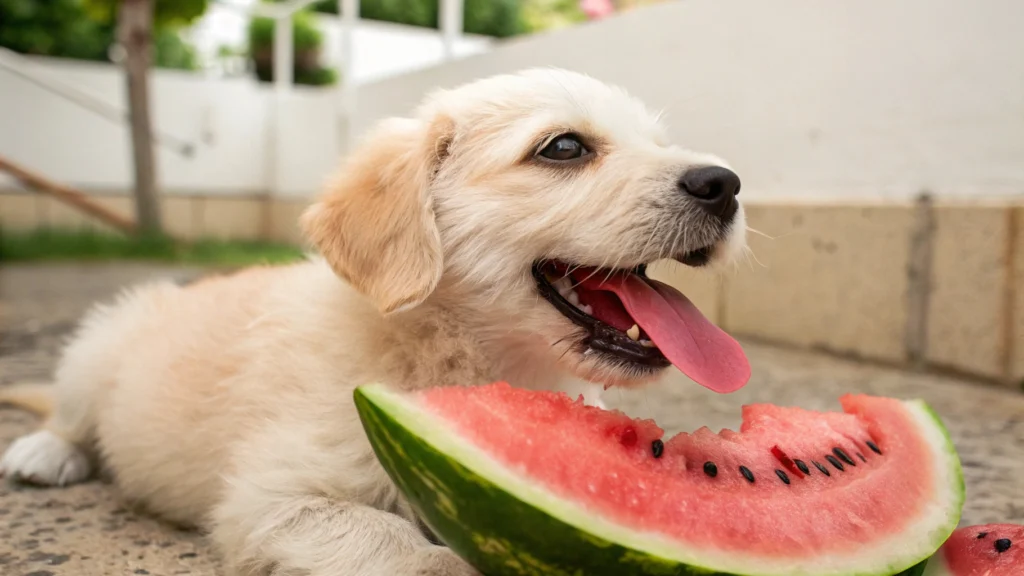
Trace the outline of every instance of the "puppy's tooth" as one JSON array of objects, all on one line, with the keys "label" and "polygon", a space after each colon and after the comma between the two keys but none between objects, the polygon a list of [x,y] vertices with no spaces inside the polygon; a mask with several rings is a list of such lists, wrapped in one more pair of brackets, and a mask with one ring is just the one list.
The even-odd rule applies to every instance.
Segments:
[{"label": "puppy's tooth", "polygon": [[575,291],[570,291],[566,297],[569,302],[575,306],[579,307],[580,303],[578,295]]},{"label": "puppy's tooth", "polygon": [[589,305],[582,305],[578,307],[583,312],[588,315],[592,315],[593,311],[591,306]]},{"label": "puppy's tooth", "polygon": [[639,340],[640,333],[640,329],[638,325],[634,324],[631,328],[626,331],[627,336],[631,339],[635,341]]},{"label": "puppy's tooth", "polygon": [[651,340],[645,339],[643,339],[638,341],[641,346],[651,348],[655,347],[655,345]]}]

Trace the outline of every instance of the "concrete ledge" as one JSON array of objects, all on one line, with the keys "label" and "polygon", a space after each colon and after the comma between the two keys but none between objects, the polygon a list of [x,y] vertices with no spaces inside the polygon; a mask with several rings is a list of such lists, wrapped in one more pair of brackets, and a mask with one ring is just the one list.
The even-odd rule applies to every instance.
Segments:
[{"label": "concrete ledge", "polygon": [[967,374],[1018,389],[1024,382],[1024,200],[906,204],[823,203],[749,204],[749,225],[773,238],[751,235],[752,262],[741,262],[738,272],[726,279],[720,324],[734,334],[806,348],[815,348],[911,368],[931,368]]},{"label": "concrete ledge", "polygon": [[728,330],[743,335],[893,362],[905,361],[904,332],[907,320],[907,270],[913,217],[913,207],[904,204],[883,206],[749,205],[748,225],[769,237],[754,233],[749,234],[750,256],[726,282],[723,325]]},{"label": "concrete ledge", "polygon": [[305,243],[298,226],[298,220],[302,213],[309,205],[309,201],[299,200],[280,200],[276,199],[271,201],[270,212],[269,235],[271,239],[300,245]]},{"label": "concrete ledge", "polygon": [[1005,297],[1010,285],[1012,272],[1008,258],[1013,208],[1006,206],[937,205],[935,209],[935,223],[927,334],[926,359],[932,364],[993,378],[1008,377],[1011,341],[1007,340],[1006,330],[1012,321],[1011,302]]},{"label": "concrete ledge", "polygon": [[[209,196],[174,194],[161,197],[162,214],[165,228],[171,235],[185,239],[208,238],[243,239],[268,239],[285,240],[271,234],[271,211],[275,204],[264,197],[252,196]],[[77,229],[106,229],[105,225],[51,197],[18,191],[0,191],[0,226],[13,230],[23,230],[45,227]],[[91,195],[91,197],[103,205],[125,216],[133,217],[133,201],[129,196],[121,194]]]},{"label": "concrete ledge", "polygon": [[[734,334],[780,344],[818,349],[906,367],[950,370],[1018,388],[1024,381],[1024,200],[923,203],[844,202],[747,202],[749,226],[764,234],[749,233],[751,253],[730,271],[717,275],[671,263],[652,266],[651,275],[680,287],[707,316]],[[164,198],[164,218],[169,232],[183,238],[215,237],[302,242],[296,222],[309,201],[258,197],[212,197],[175,195]],[[21,192],[0,193],[0,225],[13,230],[43,226],[97,226],[53,200]],[[100,201],[119,212],[130,214],[131,204],[127,196],[102,196]]]},{"label": "concrete ledge", "polygon": [[648,268],[648,276],[680,288],[697,307],[708,319],[717,324],[721,325],[722,319],[724,293],[723,288],[724,276],[708,273],[671,261],[657,262]]},{"label": "concrete ledge", "polygon": [[1013,344],[1010,354],[1010,382],[1019,384],[1024,391],[1024,206],[1015,206],[1014,211],[1009,241],[1012,253],[1009,261],[1012,271],[1010,286],[1007,300],[1011,309],[1008,314],[1008,325],[1004,327],[1006,340]]}]

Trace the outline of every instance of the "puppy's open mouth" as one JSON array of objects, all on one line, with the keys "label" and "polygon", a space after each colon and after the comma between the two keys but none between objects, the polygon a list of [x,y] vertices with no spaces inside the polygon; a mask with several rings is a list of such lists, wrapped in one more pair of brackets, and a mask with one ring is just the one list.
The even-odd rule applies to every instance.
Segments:
[{"label": "puppy's open mouth", "polygon": [[[648,373],[673,364],[696,382],[712,390],[723,393],[735,391],[745,385],[750,376],[749,364],[738,342],[709,321],[682,293],[671,286],[646,277],[646,266],[629,269],[606,269],[578,266],[556,261],[542,261],[534,264],[533,271],[539,293],[567,318],[587,332],[580,344],[612,363]],[[680,260],[691,265],[706,263],[709,250],[692,252]]]}]

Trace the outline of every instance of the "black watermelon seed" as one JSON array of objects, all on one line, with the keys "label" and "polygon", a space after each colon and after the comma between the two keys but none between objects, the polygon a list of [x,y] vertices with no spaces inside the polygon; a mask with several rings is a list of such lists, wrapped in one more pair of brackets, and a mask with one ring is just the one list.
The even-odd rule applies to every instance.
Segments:
[{"label": "black watermelon seed", "polygon": [[755,482],[755,478],[752,472],[748,468],[744,466],[740,466],[739,469],[741,473],[748,482],[753,483]]},{"label": "black watermelon seed", "polygon": [[833,449],[833,453],[846,463],[851,466],[856,466],[856,463],[845,451],[838,447]]},{"label": "black watermelon seed", "polygon": [[830,476],[830,473],[828,469],[817,461],[812,461],[816,468],[818,468],[821,472],[827,476]]},{"label": "black watermelon seed", "polygon": [[663,441],[659,439],[652,440],[652,452],[655,459],[662,457],[664,446]]},{"label": "black watermelon seed", "polygon": [[718,472],[717,467],[713,462],[708,461],[704,463],[703,467],[704,473],[708,476],[713,478],[716,477]]},{"label": "black watermelon seed", "polygon": [[1012,541],[1006,538],[1002,538],[995,541],[995,550],[1000,554],[1005,552],[1010,549],[1012,545]]},{"label": "black watermelon seed", "polygon": [[780,478],[781,481],[787,485],[789,485],[791,481],[784,471],[777,469],[775,471],[776,475]]},{"label": "black watermelon seed", "polygon": [[988,534],[988,532],[979,532],[976,537],[977,539],[981,539],[985,538]]},{"label": "black watermelon seed", "polygon": [[840,471],[844,471],[844,467],[836,458],[831,455],[826,455],[825,457],[827,461]]},{"label": "black watermelon seed", "polygon": [[862,462],[866,462],[866,458],[864,457],[862,453],[858,452],[857,451],[856,455]]},{"label": "black watermelon seed", "polygon": [[874,442],[869,440],[865,443],[869,448],[877,454],[882,455],[882,451],[880,449]]},{"label": "black watermelon seed", "polygon": [[810,475],[810,471],[807,465],[803,461],[799,460],[794,460],[794,463],[800,471],[806,475]]}]

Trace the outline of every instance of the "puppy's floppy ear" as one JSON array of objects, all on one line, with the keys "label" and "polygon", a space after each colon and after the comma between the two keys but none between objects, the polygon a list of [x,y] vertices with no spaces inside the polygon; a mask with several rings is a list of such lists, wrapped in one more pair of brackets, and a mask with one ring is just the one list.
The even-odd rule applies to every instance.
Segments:
[{"label": "puppy's floppy ear", "polygon": [[384,121],[355,153],[350,156],[340,174],[320,202],[311,206],[301,218],[302,229],[337,274],[374,303],[385,314],[419,305],[433,292],[441,277],[443,268],[442,246],[434,214],[430,185],[439,164],[447,154],[453,128],[452,122],[444,117],[430,122],[402,119]]}]

